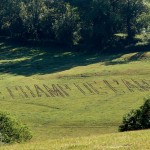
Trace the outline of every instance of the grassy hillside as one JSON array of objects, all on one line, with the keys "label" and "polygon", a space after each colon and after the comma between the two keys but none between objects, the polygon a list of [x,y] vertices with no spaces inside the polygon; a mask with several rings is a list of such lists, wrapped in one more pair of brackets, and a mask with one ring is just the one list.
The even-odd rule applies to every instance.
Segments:
[{"label": "grassy hillside", "polygon": [[[44,48],[37,48],[17,46],[0,42],[0,99],[1,111],[7,111],[16,116],[30,127],[33,132],[33,142],[35,142],[32,147],[39,141],[46,141],[52,139],[47,143],[64,143],[63,147],[65,147],[68,139],[82,142],[82,136],[85,143],[83,149],[85,149],[89,139],[96,138],[97,143],[101,142],[109,136],[109,135],[104,135],[100,136],[98,135],[118,132],[117,130],[123,115],[130,111],[131,109],[139,107],[143,102],[143,98],[150,96],[150,52],[136,52],[127,54],[109,55],[78,53],[67,50]],[[111,136],[114,136],[117,143],[117,138],[124,138],[119,134],[110,134],[110,144],[112,142]],[[133,133],[133,137],[141,133]],[[72,149],[77,148],[72,143]],[[147,136],[147,131],[143,133]],[[128,133],[129,138],[132,133]],[[41,142],[38,144],[47,144]],[[64,138],[64,141],[59,139]],[[77,149],[82,149],[82,146]],[[113,147],[116,145],[109,145]],[[91,144],[88,148],[90,149]]]},{"label": "grassy hillside", "polygon": [[46,150],[50,149],[55,150],[108,150],[112,149],[117,150],[117,149],[122,150],[148,150],[150,146],[149,140],[150,142],[150,135],[149,137],[150,131],[139,131],[137,132],[120,133],[112,134],[108,134],[97,136],[82,137],[74,138],[67,138],[54,140],[50,140],[27,143],[28,144],[17,144],[9,146],[1,147],[0,149],[7,150],[11,149],[12,150],[17,150],[15,149],[24,150]]}]

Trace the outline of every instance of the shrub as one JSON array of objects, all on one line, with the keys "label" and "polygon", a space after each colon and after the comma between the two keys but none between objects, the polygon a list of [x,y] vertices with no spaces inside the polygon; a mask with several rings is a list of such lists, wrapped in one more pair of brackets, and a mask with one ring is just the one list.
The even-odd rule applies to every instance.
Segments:
[{"label": "shrub", "polygon": [[25,142],[31,139],[32,137],[31,133],[27,126],[22,124],[22,123],[15,118],[13,117],[9,114],[0,112],[0,136],[1,142],[6,143],[10,143],[19,142],[17,143]]},{"label": "shrub", "polygon": [[119,127],[119,131],[123,132],[124,131],[138,130],[143,129],[149,129],[150,127],[150,99],[147,99],[143,105],[143,107],[142,105],[139,109],[135,110],[132,110],[130,113],[123,117],[123,121],[121,125]]}]

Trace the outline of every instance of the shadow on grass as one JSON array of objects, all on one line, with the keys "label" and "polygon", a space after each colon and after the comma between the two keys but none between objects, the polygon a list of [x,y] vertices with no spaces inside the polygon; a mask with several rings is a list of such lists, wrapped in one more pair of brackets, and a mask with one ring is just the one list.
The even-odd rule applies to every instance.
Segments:
[{"label": "shadow on grass", "polygon": [[[139,54],[128,61],[123,62],[119,61],[113,62],[113,60],[118,58],[122,56],[122,54],[127,53],[132,50],[127,49],[119,53],[118,51],[115,55],[110,55],[106,54],[102,56],[99,54],[90,54],[82,52],[69,52],[69,50],[62,49],[56,48],[40,48],[25,47],[19,46],[15,44],[10,44],[4,42],[0,42],[0,72],[3,73],[7,73],[19,75],[30,76],[36,74],[49,74],[59,72],[70,69],[77,66],[84,66],[95,63],[104,62],[105,65],[112,65],[128,63],[143,55],[145,53],[143,52],[139,52]],[[148,51],[149,47],[149,45],[147,48],[141,49],[145,51]],[[135,46],[134,49],[137,52],[135,49]]]}]

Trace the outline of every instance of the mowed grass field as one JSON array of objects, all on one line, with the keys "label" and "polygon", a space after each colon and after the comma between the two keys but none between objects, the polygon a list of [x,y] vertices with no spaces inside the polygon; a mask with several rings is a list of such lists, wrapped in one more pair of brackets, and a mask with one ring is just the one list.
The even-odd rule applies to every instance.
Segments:
[{"label": "mowed grass field", "polygon": [[[116,148],[120,149],[139,148],[145,140],[148,144],[149,138],[148,139],[149,131],[136,132],[120,134],[116,133],[124,115],[132,109],[138,108],[150,94],[150,52],[137,52],[126,54],[107,55],[95,54],[89,54],[82,52],[72,52],[66,49],[62,50],[57,48],[44,48],[26,47],[9,44],[2,42],[0,44],[0,101],[1,111],[7,111],[29,126],[33,133],[33,138],[31,142],[23,145],[3,146],[0,148],[5,149],[49,149],[49,145],[53,149],[103,149]],[[141,139],[137,137],[143,135],[141,143],[139,142]]]}]

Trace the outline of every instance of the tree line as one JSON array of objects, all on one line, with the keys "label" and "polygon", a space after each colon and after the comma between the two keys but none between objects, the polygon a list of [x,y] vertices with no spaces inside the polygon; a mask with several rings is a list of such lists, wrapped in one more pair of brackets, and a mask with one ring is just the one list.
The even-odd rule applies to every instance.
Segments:
[{"label": "tree line", "polygon": [[91,45],[100,48],[110,44],[114,39],[114,34],[119,33],[123,33],[127,34],[127,38],[130,42],[135,34],[140,32],[143,27],[148,28],[149,24],[149,0],[1,0],[0,7],[0,36],[7,36],[21,39],[26,40],[30,39],[41,40],[48,40],[57,42],[61,44],[68,45],[76,45],[80,44]]}]

